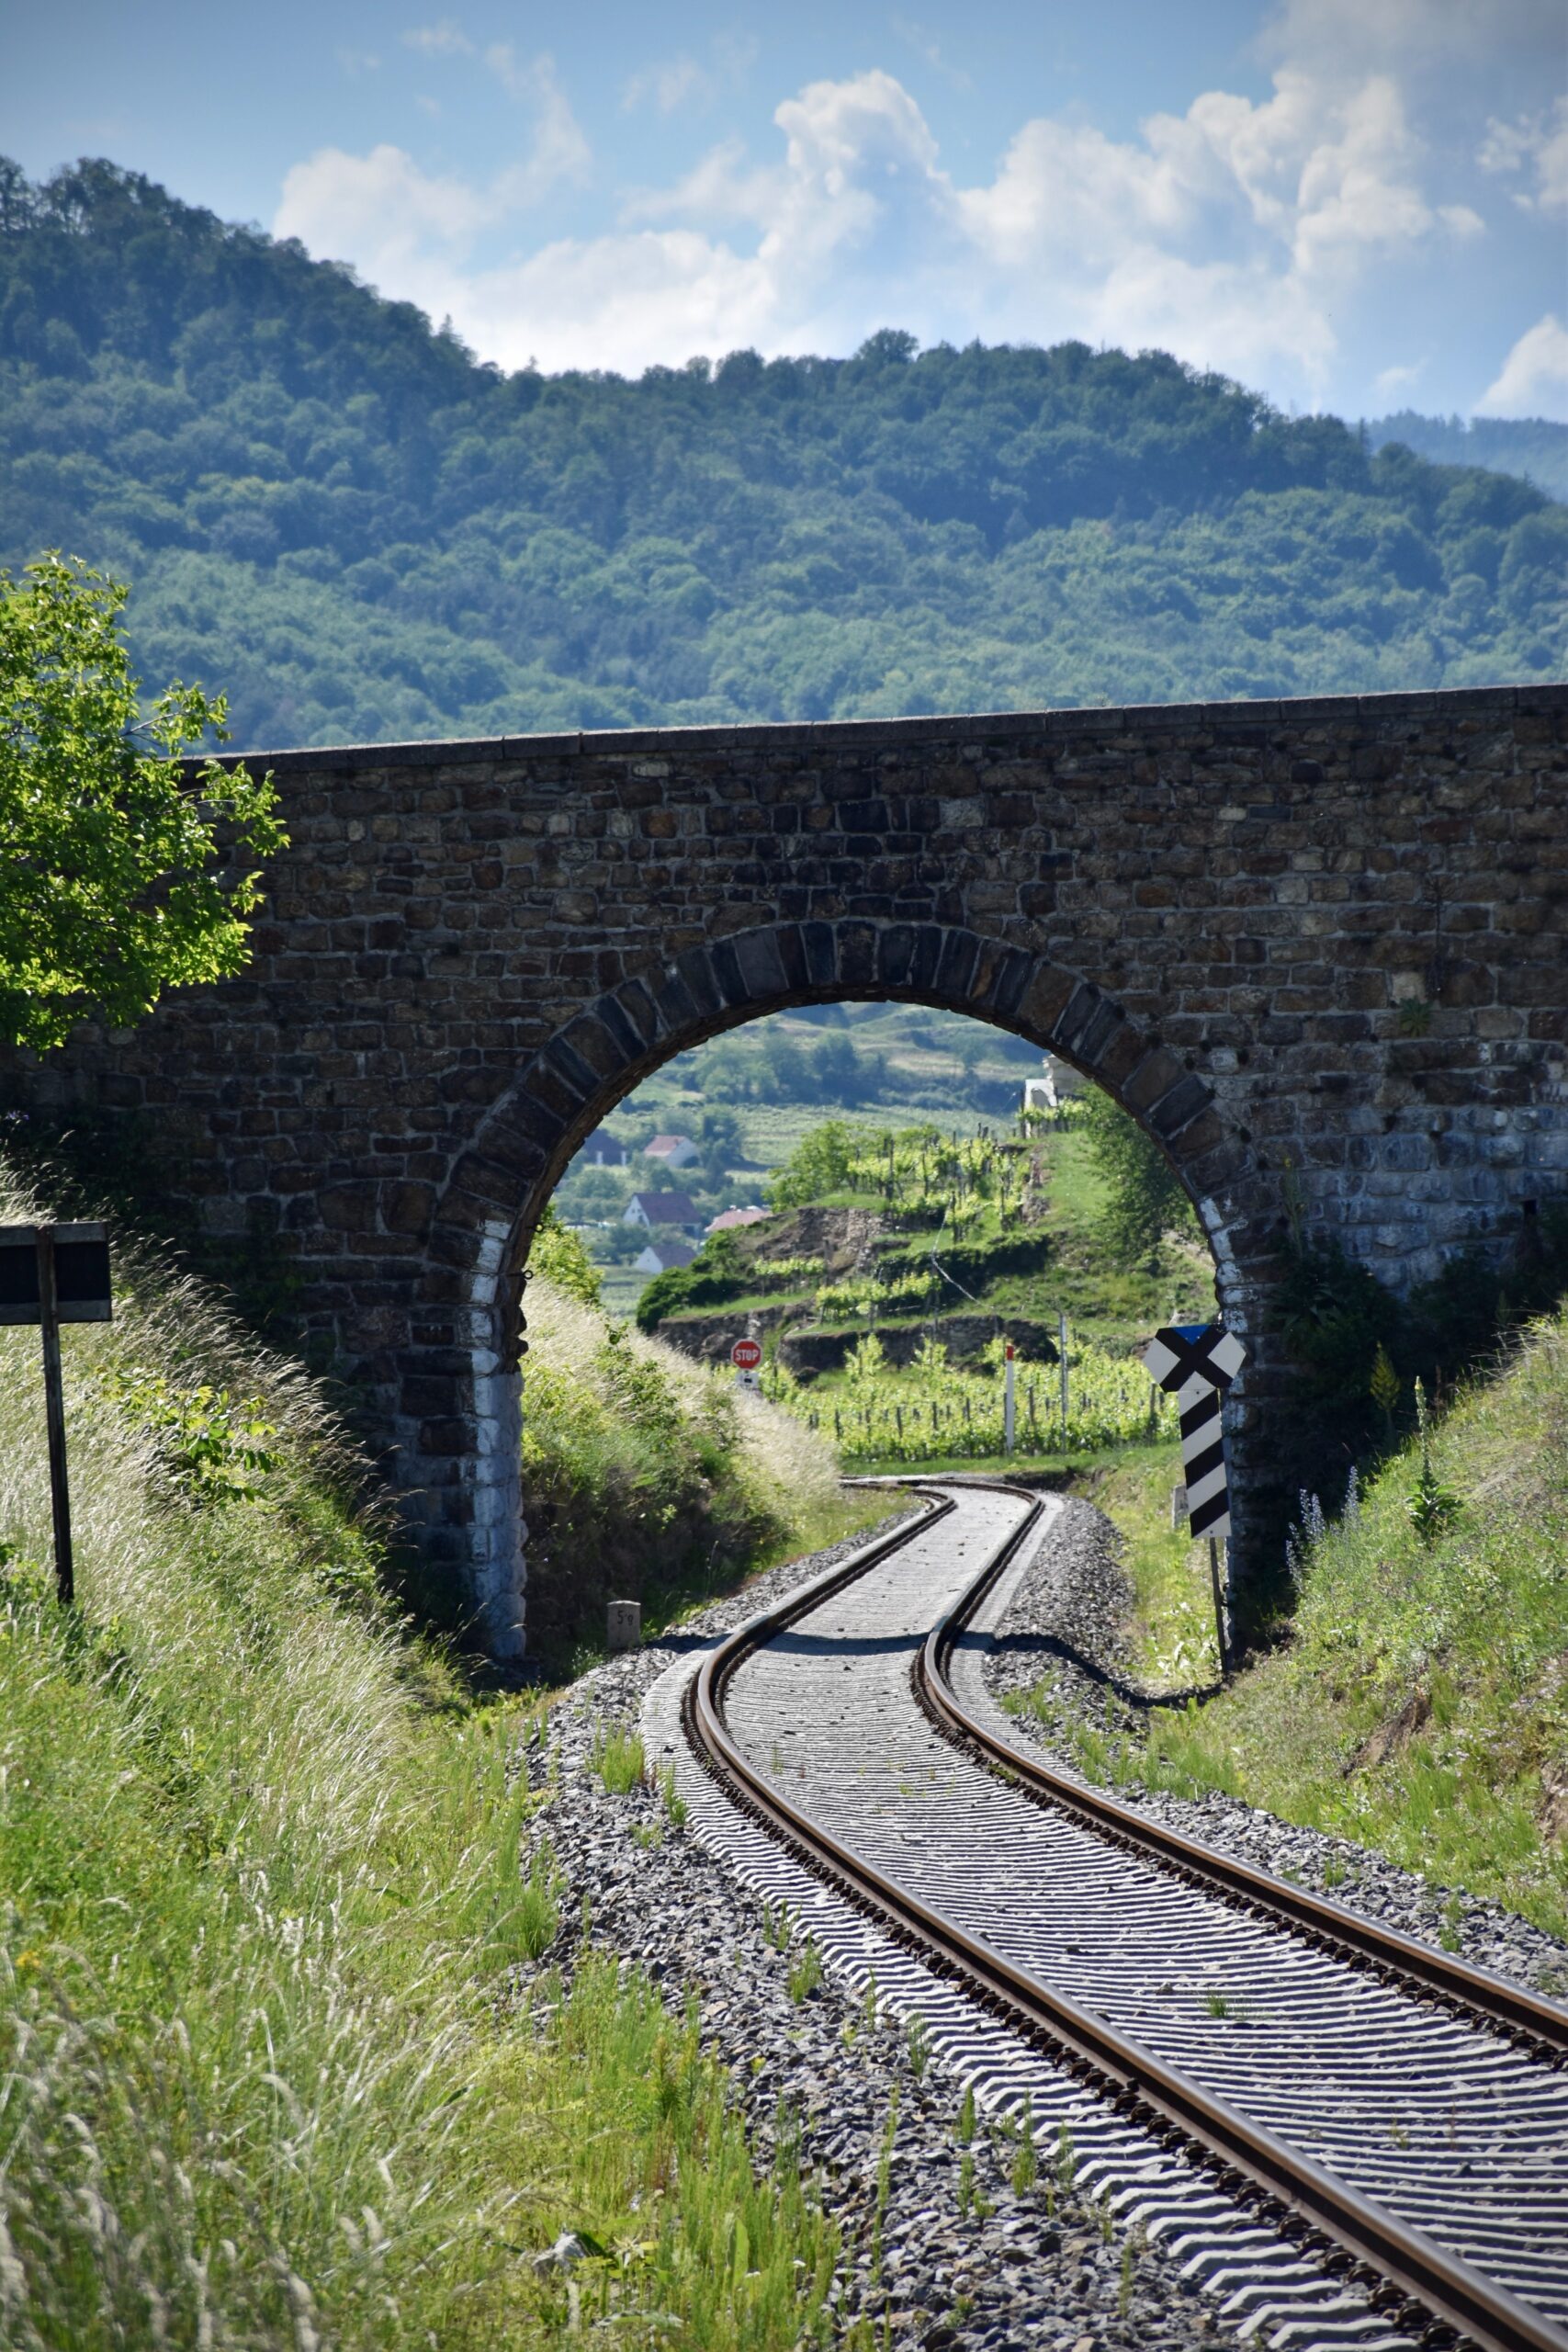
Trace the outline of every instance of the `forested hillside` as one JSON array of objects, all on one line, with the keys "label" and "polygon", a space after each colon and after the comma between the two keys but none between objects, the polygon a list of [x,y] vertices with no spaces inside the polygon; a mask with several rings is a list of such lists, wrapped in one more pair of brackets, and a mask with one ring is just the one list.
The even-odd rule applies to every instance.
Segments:
[{"label": "forested hillside", "polygon": [[0,164],[0,563],[57,545],[130,581],[130,628],[142,671],[226,686],[240,741],[261,745],[595,725],[864,716],[931,710],[1408,688],[1537,678],[1561,670],[1568,510],[1514,475],[1432,463],[1326,418],[1288,419],[1225,379],[1086,346],[916,351],[910,338],[884,332],[850,360],[728,358],[620,378],[498,374],[407,305],[383,301],[339,266],[181,204],[152,184],[98,162],[35,187]]},{"label": "forested hillside", "polygon": [[1420,456],[1443,464],[1478,466],[1524,476],[1560,500],[1568,500],[1568,425],[1538,418],[1522,420],[1426,416],[1407,410],[1368,422],[1365,433],[1374,449],[1397,440]]}]

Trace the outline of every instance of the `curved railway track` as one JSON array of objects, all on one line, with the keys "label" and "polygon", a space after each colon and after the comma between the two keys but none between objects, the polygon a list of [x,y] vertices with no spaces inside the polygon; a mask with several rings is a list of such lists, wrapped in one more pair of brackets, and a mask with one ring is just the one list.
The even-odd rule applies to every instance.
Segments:
[{"label": "curved railway track", "polygon": [[1248,2325],[1281,2345],[1473,2342],[1494,2352],[1568,2352],[1568,2011],[1189,1839],[1054,1771],[1012,1741],[980,1675],[986,1638],[1045,1507],[1013,1488],[969,1484],[929,1490],[926,1513],[750,1623],[710,1653],[686,1690],[682,1716],[695,1753],[730,1801],[913,1958],[1093,2096],[1095,2121],[1075,2127],[1116,2211],[1176,2250],[1208,2249],[1208,2278],[1248,2280]]}]

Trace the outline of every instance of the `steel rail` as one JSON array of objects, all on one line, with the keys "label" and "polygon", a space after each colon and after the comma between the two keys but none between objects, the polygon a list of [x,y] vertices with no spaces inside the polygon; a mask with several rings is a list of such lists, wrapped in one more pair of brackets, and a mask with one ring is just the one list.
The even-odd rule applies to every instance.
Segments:
[{"label": "steel rail", "polygon": [[[1568,2352],[1568,2336],[1541,2313],[1122,2034],[1102,2018],[1024,1971],[869,1863],[752,1766],[729,1732],[724,1710],[725,1689],[745,1657],[949,1513],[953,1500],[926,1489],[935,1508],[856,1553],[806,1587],[753,1617],[713,1649],[687,1687],[682,1713],[688,1738],[702,1761],[731,1796],[857,1904],[976,1990],[984,2007],[1007,2013],[1110,2088],[1120,2103],[1195,2145],[1227,2176],[1237,2177],[1316,2234],[1486,2352]],[[1005,1487],[1032,1507],[995,1551],[957,1605],[974,1607],[1015,1555],[1041,1515],[1040,1498]],[[1007,1770],[1018,1770],[1014,1751],[999,1743]]]},{"label": "steel rail", "polygon": [[[1351,1912],[1347,1907],[1220,1851],[1052,1769],[1043,1758],[1003,1738],[968,1712],[952,1687],[948,1668],[953,1651],[1005,1563],[998,1560],[978,1577],[929,1634],[916,1667],[917,1690],[941,1729],[1006,1770],[1023,1789],[1164,1867],[1205,1885],[1228,1902],[1276,1918],[1407,1986],[1412,1983],[1459,2010],[1465,2019],[1524,2041],[1552,2064],[1568,2064],[1568,2009],[1530,1990]],[[1021,1493],[999,1481],[986,1481],[993,1491]]]}]

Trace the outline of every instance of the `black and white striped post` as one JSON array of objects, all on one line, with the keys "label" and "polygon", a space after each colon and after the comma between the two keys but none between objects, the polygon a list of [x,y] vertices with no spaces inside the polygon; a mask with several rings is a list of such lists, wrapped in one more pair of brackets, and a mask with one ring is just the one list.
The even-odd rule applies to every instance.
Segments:
[{"label": "black and white striped post", "polygon": [[[1163,1327],[1143,1354],[1144,1367],[1159,1388],[1175,1392],[1179,1414],[1190,1536],[1207,1538],[1222,1671],[1229,1668],[1231,1650],[1228,1578],[1229,1498],[1222,1422],[1222,1399],[1247,1359],[1241,1340],[1217,1325]],[[1226,1571],[1222,1581],[1218,1546],[1223,1540],[1227,1544]]]}]

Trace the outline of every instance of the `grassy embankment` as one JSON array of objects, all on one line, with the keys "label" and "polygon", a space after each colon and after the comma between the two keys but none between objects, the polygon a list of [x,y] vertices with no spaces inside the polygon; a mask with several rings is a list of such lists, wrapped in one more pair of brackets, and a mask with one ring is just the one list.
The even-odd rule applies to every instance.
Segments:
[{"label": "grassy embankment", "polygon": [[[1293,1821],[1358,1839],[1438,1883],[1496,1899],[1555,1933],[1568,1933],[1568,1312],[1533,1326],[1496,1372],[1467,1387],[1431,1430],[1426,1494],[1419,1435],[1391,1454],[1349,1517],[1340,1516],[1303,1548],[1299,1604],[1286,1645],[1250,1666],[1214,1701],[1155,1720],[1145,1743],[1083,1728],[1081,1759],[1097,1777],[1149,1783],[1187,1794],[1224,1789]],[[1163,1622],[1156,1542],[1133,1513],[1129,1551],[1145,1615]],[[1114,1485],[1097,1498],[1121,1518]],[[1148,1522],[1155,1488],[1140,1506]]]},{"label": "grassy embankment", "polygon": [[1168,1435],[1155,1442],[1110,1452],[1072,1476],[1073,1490],[1096,1505],[1112,1521],[1122,1537],[1121,1563],[1132,1586],[1134,1600],[1125,1634],[1125,1671],[1143,1690],[1156,1693],[1203,1688],[1219,1678],[1219,1658],[1207,1544],[1190,1540],[1184,1519],[1175,1530],[1170,1520],[1170,1492],[1182,1477],[1179,1440]]},{"label": "grassy embankment", "polygon": [[525,1386],[524,1480],[529,1525],[529,1635],[552,1668],[581,1670],[604,1626],[604,1601],[611,1597],[641,1599],[646,1634],[663,1627],[693,1604],[776,1562],[823,1544],[886,1513],[885,1501],[840,1487],[833,1449],[793,1417],[735,1387],[732,1374],[709,1371],[547,1280],[535,1279],[528,1290],[529,1353]]},{"label": "grassy embankment", "polygon": [[[355,1464],[309,1382],[245,1344],[200,1295],[122,1246],[118,1320],[65,1335],[81,1607],[60,1612],[47,1577],[49,1505],[34,1332],[0,1332],[0,2034],[6,2088],[0,2197],[0,2339],[30,2352],[150,2345],[465,2347],[547,2341],[614,2310],[630,2339],[764,2348],[817,2340],[836,2243],[833,2226],[787,2165],[760,2178],[689,2017],[671,2018],[646,1983],[593,1959],[532,2007],[518,1965],[547,1951],[559,1899],[547,1847],[525,1879],[519,1849],[548,1824],[510,1763],[530,1701],[477,1702],[450,1666],[396,1623],[379,1591],[377,1531],[350,1502]],[[532,2262],[567,2227],[604,2248],[566,2278]],[[26,1218],[31,1205],[10,1191],[0,1217]]]}]

